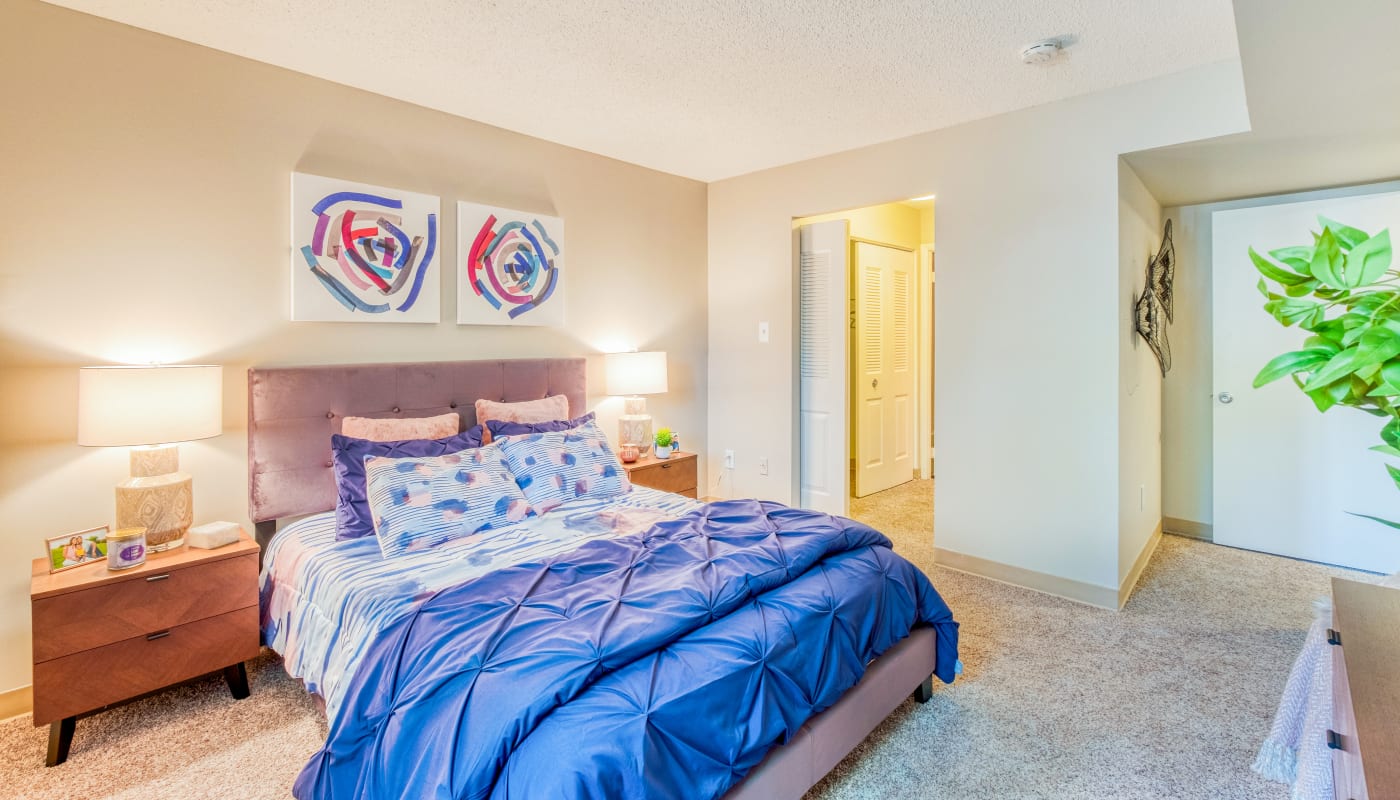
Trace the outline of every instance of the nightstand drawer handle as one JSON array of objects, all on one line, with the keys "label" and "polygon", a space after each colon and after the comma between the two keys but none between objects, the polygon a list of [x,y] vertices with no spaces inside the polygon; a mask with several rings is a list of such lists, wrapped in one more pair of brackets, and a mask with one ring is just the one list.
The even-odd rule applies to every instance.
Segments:
[{"label": "nightstand drawer handle", "polygon": [[171,631],[169,629],[149,634],[146,637],[147,641],[152,641],[170,636]]},{"label": "nightstand drawer handle", "polygon": [[148,582],[155,582],[167,579],[171,576],[168,572],[164,574],[150,576],[145,579]]},{"label": "nightstand drawer handle", "polygon": [[674,466],[670,463],[666,463],[662,465],[663,470],[664,469],[668,469]]}]

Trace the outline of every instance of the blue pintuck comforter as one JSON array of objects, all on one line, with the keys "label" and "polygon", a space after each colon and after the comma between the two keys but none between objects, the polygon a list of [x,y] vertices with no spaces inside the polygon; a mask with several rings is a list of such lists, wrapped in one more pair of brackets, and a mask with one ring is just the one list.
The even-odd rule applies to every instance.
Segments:
[{"label": "blue pintuck comforter", "polygon": [[766,502],[726,500],[659,524],[642,534],[595,541],[548,561],[507,568],[432,595],[372,644],[352,679],[323,749],[314,755],[295,783],[294,795],[302,800],[409,798],[718,798],[740,781],[774,745],[788,740],[810,716],[830,706],[862,676],[867,663],[923,623],[937,628],[937,676],[951,683],[956,659],[957,623],[924,574],[893,551],[883,534],[851,520]]}]

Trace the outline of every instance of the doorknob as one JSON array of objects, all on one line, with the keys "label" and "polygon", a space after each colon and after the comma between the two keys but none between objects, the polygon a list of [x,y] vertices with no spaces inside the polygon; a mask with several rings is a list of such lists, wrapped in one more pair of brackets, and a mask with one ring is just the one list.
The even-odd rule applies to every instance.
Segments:
[{"label": "doorknob", "polygon": [[1221,392],[1218,396],[1219,403],[1228,405],[1234,401],[1233,395],[1229,392]]},{"label": "doorknob", "polygon": [[872,379],[871,385],[872,389],[878,387],[878,379],[876,378],[877,379]]}]

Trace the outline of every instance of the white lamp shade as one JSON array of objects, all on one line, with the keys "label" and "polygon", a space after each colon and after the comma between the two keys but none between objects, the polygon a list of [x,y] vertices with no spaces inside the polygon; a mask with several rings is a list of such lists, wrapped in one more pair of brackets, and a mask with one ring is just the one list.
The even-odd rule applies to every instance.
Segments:
[{"label": "white lamp shade", "polygon": [[212,437],[222,434],[222,366],[182,365],[154,367],[86,367],[79,370],[79,399],[78,444],[86,446],[127,446],[174,443]]},{"label": "white lamp shade", "polygon": [[668,392],[666,352],[662,351],[650,351],[606,354],[605,359],[607,395],[628,395],[662,394]]}]

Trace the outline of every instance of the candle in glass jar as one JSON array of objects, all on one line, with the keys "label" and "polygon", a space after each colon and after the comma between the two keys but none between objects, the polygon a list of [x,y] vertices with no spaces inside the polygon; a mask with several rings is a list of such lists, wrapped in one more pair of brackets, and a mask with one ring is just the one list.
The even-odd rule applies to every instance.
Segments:
[{"label": "candle in glass jar", "polygon": [[146,527],[129,527],[119,529],[107,536],[107,557],[109,570],[120,570],[136,567],[146,562]]}]

